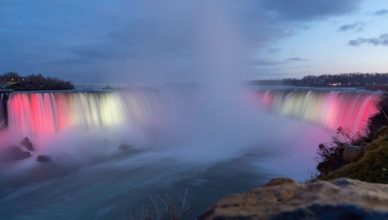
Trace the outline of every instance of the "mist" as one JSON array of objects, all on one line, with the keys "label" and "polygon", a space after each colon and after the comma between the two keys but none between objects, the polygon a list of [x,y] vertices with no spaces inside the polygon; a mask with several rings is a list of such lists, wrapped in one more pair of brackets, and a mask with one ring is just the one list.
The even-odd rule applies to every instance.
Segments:
[{"label": "mist", "polygon": [[[31,157],[14,163],[0,164],[0,186],[7,190],[0,191],[0,212],[11,218],[19,215],[16,207],[23,205],[28,206],[24,218],[52,219],[59,214],[68,213],[67,217],[73,219],[128,219],[128,211],[135,212],[134,220],[143,215],[139,210],[151,208],[149,198],[155,195],[168,194],[172,196],[190,188],[191,202],[199,207],[189,218],[193,218],[218,198],[234,191],[246,190],[276,175],[288,175],[299,180],[305,180],[314,166],[313,156],[318,143],[326,140],[334,133],[318,124],[308,123],[271,113],[258,98],[258,91],[244,83],[253,70],[251,64],[255,49],[265,42],[270,33],[253,34],[252,26],[246,23],[247,19],[258,20],[257,16],[251,17],[250,7],[243,7],[235,1],[200,1],[190,2],[170,0],[162,2],[142,1],[136,2],[144,13],[140,18],[142,26],[125,27],[109,35],[113,41],[128,42],[128,45],[110,44],[111,57],[104,57],[106,76],[106,82],[116,81],[128,85],[123,89],[79,90],[69,91],[12,92],[7,97],[8,128],[2,132],[0,150],[12,145],[24,149],[20,141],[27,136],[36,148],[30,152]],[[49,156],[50,160],[47,164],[36,161],[39,155]],[[74,207],[74,200],[85,201],[82,205]],[[87,55],[95,54],[78,48],[78,52]],[[297,105],[301,103],[297,97],[289,103]],[[30,204],[31,199],[39,201],[39,207]],[[245,180],[237,181],[243,175]],[[54,197],[58,202],[51,202]],[[220,183],[227,187],[219,187]]]},{"label": "mist", "polygon": [[[83,164],[88,161],[119,154],[117,147],[124,143],[132,146],[139,150],[153,150],[162,155],[185,161],[197,163],[201,161],[208,165],[239,157],[251,151],[284,151],[282,143],[276,143],[277,137],[291,132],[293,122],[280,122],[278,118],[266,112],[251,99],[252,90],[243,83],[252,70],[250,65],[253,49],[265,41],[265,34],[253,38],[251,27],[245,22],[252,13],[248,7],[243,7],[234,1],[210,1],[184,2],[176,0],[169,0],[162,2],[140,1],[136,2],[145,13],[141,18],[143,25],[127,32],[113,33],[112,38],[128,39],[129,46],[124,46],[117,51],[132,50],[130,59],[120,60],[107,72],[122,73],[117,79],[133,85],[140,84],[126,75],[140,74],[154,82],[150,87],[157,87],[163,98],[173,100],[162,104],[156,99],[143,94],[151,103],[149,108],[157,109],[157,113],[148,115],[146,119],[136,124],[125,122],[107,129],[89,128],[85,131],[82,127],[69,128],[53,135],[38,135],[30,133],[17,132],[12,135],[14,141],[30,135],[41,152],[52,156],[58,161],[66,160],[76,164]],[[181,90],[169,91],[170,84],[175,82],[195,83],[188,96],[177,97]],[[115,78],[115,73],[108,77]],[[256,20],[258,16],[249,18]],[[82,114],[81,110],[75,114]],[[267,147],[271,142],[271,149]]]}]

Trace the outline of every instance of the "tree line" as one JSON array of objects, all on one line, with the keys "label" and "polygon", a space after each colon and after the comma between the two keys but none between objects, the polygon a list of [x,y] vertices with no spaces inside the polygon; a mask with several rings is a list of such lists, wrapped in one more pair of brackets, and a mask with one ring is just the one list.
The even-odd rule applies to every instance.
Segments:
[{"label": "tree line", "polygon": [[289,78],[278,80],[258,80],[254,81],[255,84],[266,85],[278,85],[301,86],[321,87],[332,86],[367,86],[384,85],[388,85],[388,73],[346,73],[344,74],[337,74],[331,75],[327,74],[318,76],[312,75],[305,76],[301,79],[293,78]]},{"label": "tree line", "polygon": [[4,90],[14,90],[18,91],[23,90],[63,90],[74,89],[73,84],[69,81],[62,80],[55,77],[46,77],[41,74],[33,74],[26,76],[22,76],[15,72],[8,72],[6,73],[0,74],[0,88]]}]

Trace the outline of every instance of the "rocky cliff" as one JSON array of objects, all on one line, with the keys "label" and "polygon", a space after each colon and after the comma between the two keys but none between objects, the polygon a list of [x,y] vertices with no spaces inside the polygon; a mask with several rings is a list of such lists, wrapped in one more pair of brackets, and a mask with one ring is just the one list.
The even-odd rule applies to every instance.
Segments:
[{"label": "rocky cliff", "polygon": [[342,220],[381,219],[388,219],[388,185],[382,184],[368,183],[356,180],[342,178],[329,181],[320,181],[303,184],[298,183],[290,179],[280,178],[272,180],[264,186],[256,188],[251,191],[246,193],[230,195],[220,200],[210,209],[201,215],[198,219],[203,220],[237,219],[241,220],[266,219],[287,219],[291,220],[296,219]]}]

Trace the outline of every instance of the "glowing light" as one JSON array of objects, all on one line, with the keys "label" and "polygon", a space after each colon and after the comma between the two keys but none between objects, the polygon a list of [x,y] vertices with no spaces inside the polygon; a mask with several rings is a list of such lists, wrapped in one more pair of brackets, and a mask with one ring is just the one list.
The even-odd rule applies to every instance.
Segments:
[{"label": "glowing light", "polygon": [[[188,95],[176,98],[170,93],[166,94],[156,91],[141,92],[137,91],[125,91],[114,93],[93,92],[61,93],[52,92],[42,93],[11,93],[8,102],[8,123],[11,130],[19,134],[39,134],[54,133],[64,129],[73,127],[90,128],[108,128],[125,124],[133,125],[163,119],[167,112],[172,112],[182,100],[187,100]],[[339,126],[356,133],[362,133],[366,126],[368,119],[378,111],[376,105],[379,100],[379,94],[319,91],[292,91],[270,90],[254,93],[255,97],[264,108],[277,113],[298,118],[321,125],[329,129],[336,130]],[[188,103],[182,102],[183,107]]]},{"label": "glowing light", "polygon": [[17,134],[29,135],[40,134],[54,133],[67,128],[77,127],[86,129],[95,128],[109,128],[122,125],[142,125],[153,120],[163,118],[163,114],[168,111],[175,107],[175,95],[169,92],[163,91],[152,91],[144,90],[140,91],[125,91],[112,93],[102,92],[76,92],[72,93],[48,92],[21,92],[11,93],[8,100],[8,112],[9,130]]},{"label": "glowing light", "polygon": [[86,128],[97,127],[109,127],[122,124],[127,121],[127,112],[125,108],[125,102],[119,94],[93,93],[11,93],[8,104],[9,114],[9,125],[11,129],[19,133],[29,134],[44,133],[52,133],[68,127],[77,126]]},{"label": "glowing light", "polygon": [[355,93],[332,91],[312,91],[306,92],[302,91],[288,91],[272,90],[263,92],[264,91],[257,92],[257,96],[267,110],[284,115],[295,117],[321,125],[329,129],[334,130],[340,127],[352,132],[362,134],[367,125],[368,119],[379,111],[376,106],[380,98],[379,94]]}]

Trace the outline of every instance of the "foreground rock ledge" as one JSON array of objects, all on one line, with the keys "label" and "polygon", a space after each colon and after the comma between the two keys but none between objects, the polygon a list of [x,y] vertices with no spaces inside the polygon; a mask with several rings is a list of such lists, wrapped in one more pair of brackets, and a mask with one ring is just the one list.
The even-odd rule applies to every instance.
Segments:
[{"label": "foreground rock ledge", "polygon": [[300,184],[290,179],[282,178],[278,178],[272,180],[264,186],[256,188],[251,191],[246,193],[230,195],[217,202],[215,206],[204,213],[197,219],[202,220],[206,220],[237,219],[241,220],[266,219],[296,219],[342,220],[381,219],[388,219],[388,185],[368,183],[356,180],[343,178],[330,181],[321,181],[304,184]]}]

